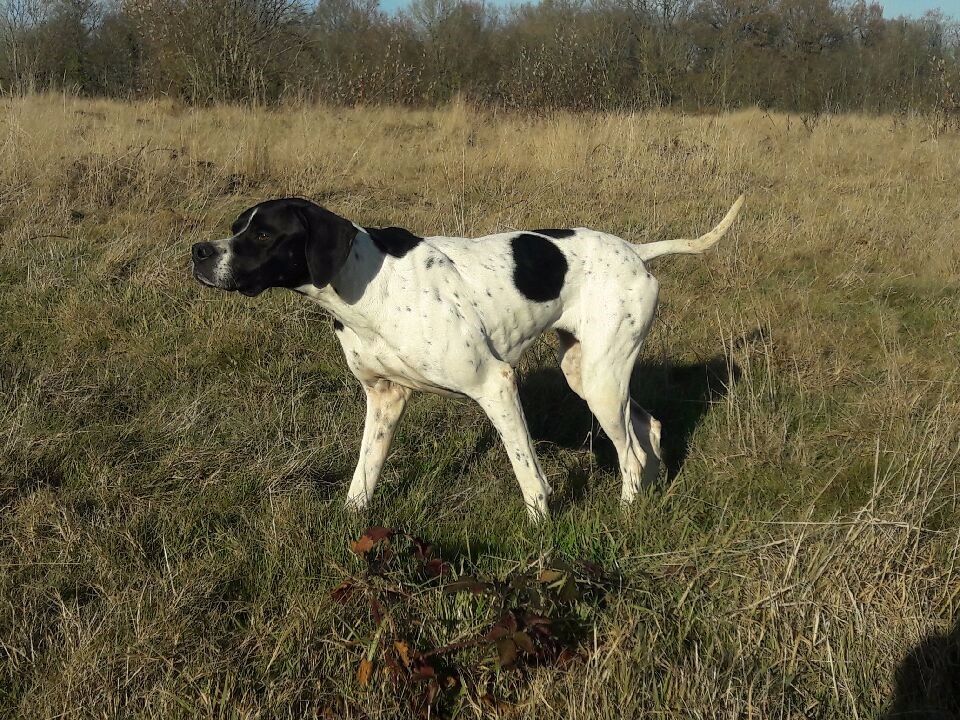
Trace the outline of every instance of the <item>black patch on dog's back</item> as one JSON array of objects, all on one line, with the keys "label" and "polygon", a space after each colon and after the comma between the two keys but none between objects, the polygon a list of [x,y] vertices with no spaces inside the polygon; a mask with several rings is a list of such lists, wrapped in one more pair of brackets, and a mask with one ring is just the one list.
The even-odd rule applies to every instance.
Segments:
[{"label": "black patch on dog's back", "polygon": [[385,228],[365,228],[375,244],[380,251],[398,258],[402,257],[422,241],[422,238],[405,229],[397,227],[389,227]]},{"label": "black patch on dog's back", "polygon": [[529,299],[536,302],[545,302],[559,297],[568,267],[566,259],[562,252],[547,238],[528,233],[521,233],[511,239],[511,246],[514,259],[514,282],[519,292]]},{"label": "black patch on dog's back", "polygon": [[556,228],[546,228],[542,229],[538,229],[531,232],[557,239],[567,238],[575,235],[575,230],[567,228],[558,229]]},{"label": "black patch on dog's back", "polygon": [[343,323],[339,320],[334,318],[333,323],[333,327],[336,332],[343,331],[344,327]]}]

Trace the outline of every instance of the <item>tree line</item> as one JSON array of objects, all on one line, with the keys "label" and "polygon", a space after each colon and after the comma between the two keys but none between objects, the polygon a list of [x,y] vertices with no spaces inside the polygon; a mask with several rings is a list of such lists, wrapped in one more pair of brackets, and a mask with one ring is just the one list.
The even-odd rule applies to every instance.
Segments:
[{"label": "tree line", "polygon": [[937,11],[915,18],[886,18],[880,4],[831,0],[550,0],[506,6],[475,0],[412,0],[400,11],[386,12],[373,0],[0,0],[0,91],[7,94],[52,90],[128,98],[172,96],[194,103],[317,100],[333,104],[390,103],[427,106],[461,96],[475,102],[528,110],[550,109],[595,110],[664,107],[705,110],[754,106],[804,112],[841,111],[894,112],[938,108],[957,109],[953,93],[960,69],[960,25]]}]

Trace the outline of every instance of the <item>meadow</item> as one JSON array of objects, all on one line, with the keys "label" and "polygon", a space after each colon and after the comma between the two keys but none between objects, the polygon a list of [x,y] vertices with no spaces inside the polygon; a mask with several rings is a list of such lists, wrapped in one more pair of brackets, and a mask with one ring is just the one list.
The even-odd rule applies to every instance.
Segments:
[{"label": "meadow", "polygon": [[[960,712],[958,355],[960,351],[960,139],[924,116],[793,116],[753,111],[695,117],[667,113],[518,115],[454,104],[440,109],[185,107],[171,101],[117,102],[48,95],[0,100],[0,716],[24,718],[164,718],[405,717],[415,711],[376,662],[364,678],[357,665],[377,653],[379,626],[363,606],[334,601],[330,591],[365,568],[349,546],[370,524],[403,529],[431,542],[455,573],[502,579],[522,569],[588,561],[612,578],[601,600],[584,599],[573,609],[585,623],[575,662],[502,669],[476,654],[460,688],[426,709],[432,716],[566,718],[794,718],[951,717]],[[254,300],[204,289],[189,276],[189,245],[225,235],[239,211],[270,196],[306,196],[363,225],[400,225],[420,234],[477,235],[514,228],[592,226],[641,242],[699,234],[713,226],[741,191],[748,199],[735,228],[710,255],[656,260],[662,306],[637,369],[633,395],[665,425],[663,479],[623,510],[613,451],[580,400],[565,386],[545,337],[522,363],[522,396],[544,469],[555,490],[550,523],[531,526],[500,441],[478,406],[419,394],[404,418],[371,509],[358,517],[342,508],[363,428],[363,394],[342,359],[327,316],[299,296],[275,290]],[[412,646],[444,632],[454,640],[491,622],[482,596],[444,593],[426,582],[414,593],[420,619],[407,638]]]}]

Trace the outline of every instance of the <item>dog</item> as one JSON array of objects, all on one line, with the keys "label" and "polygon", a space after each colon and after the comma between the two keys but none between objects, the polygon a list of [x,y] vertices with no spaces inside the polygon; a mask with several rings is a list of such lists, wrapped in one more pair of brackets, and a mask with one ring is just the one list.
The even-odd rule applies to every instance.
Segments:
[{"label": "dog", "polygon": [[348,365],[366,392],[366,414],[359,459],[347,496],[347,506],[360,510],[370,501],[401,416],[413,391],[423,391],[475,400],[482,408],[502,438],[531,519],[546,519],[551,489],[537,460],[519,397],[515,368],[523,352],[544,332],[554,329],[559,341],[558,362],[571,389],[584,400],[617,450],[622,478],[621,501],[630,504],[644,480],[656,479],[660,458],[660,424],[630,398],[629,384],[638,354],[655,316],[659,286],[645,264],[652,259],[670,254],[699,254],[714,246],[733,224],[745,198],[741,195],[715,229],[696,239],[678,239],[636,245],[610,234],[583,228],[504,232],[474,239],[440,236],[422,237],[400,227],[361,227],[304,198],[269,199],[243,211],[233,224],[229,238],[192,245],[193,274],[200,284],[253,297],[270,288],[287,288],[309,298],[329,312]]}]

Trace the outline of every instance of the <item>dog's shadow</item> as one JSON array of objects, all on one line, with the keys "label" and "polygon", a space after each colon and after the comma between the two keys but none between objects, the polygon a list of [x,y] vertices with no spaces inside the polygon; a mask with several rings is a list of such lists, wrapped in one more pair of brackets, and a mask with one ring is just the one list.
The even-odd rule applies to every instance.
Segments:
[{"label": "dog's shadow", "polygon": [[[718,355],[704,362],[656,364],[641,360],[634,369],[631,396],[648,412],[662,423],[661,443],[666,483],[670,483],[681,470],[687,458],[693,434],[712,404],[725,395],[728,388],[742,375],[739,366],[726,355]],[[620,472],[616,450],[602,430],[585,402],[570,389],[556,364],[537,368],[522,375],[519,391],[529,430],[534,441],[543,441],[569,450],[592,451],[589,464],[575,463],[567,467],[568,501],[576,502],[587,493],[593,468],[612,473]],[[343,478],[347,471],[338,472],[327,469],[311,473],[307,480],[327,499],[338,497],[343,488]],[[488,426],[463,461],[464,472],[501,441],[492,426]]]},{"label": "dog's shadow", "polygon": [[919,720],[943,720],[960,717],[960,617],[956,617],[951,631],[943,634],[934,633],[921,640],[900,662],[895,672],[893,693],[882,716],[883,720],[893,720],[899,718],[913,718]]},{"label": "dog's shadow", "polygon": [[[704,362],[658,365],[641,360],[635,368],[631,390],[632,396],[641,406],[662,423],[662,450],[667,482],[671,482],[681,470],[688,456],[692,437],[711,405],[726,394],[727,390],[741,375],[740,367],[726,355],[719,355]],[[520,390],[521,398],[531,435],[536,441],[546,441],[568,449],[593,449],[598,468],[613,472],[619,471],[616,450],[603,432],[584,401],[569,388],[561,371],[555,367],[542,367],[524,375]],[[575,495],[582,494],[586,481],[585,472],[572,468],[570,482]]]}]

